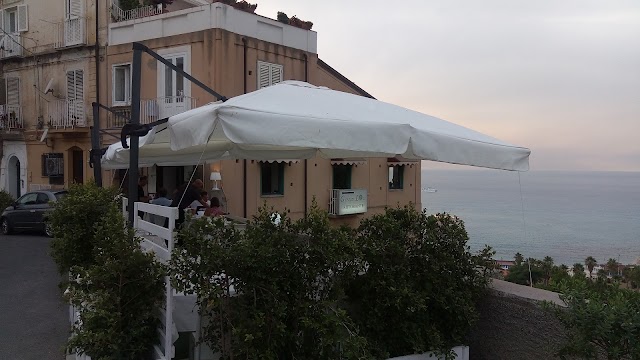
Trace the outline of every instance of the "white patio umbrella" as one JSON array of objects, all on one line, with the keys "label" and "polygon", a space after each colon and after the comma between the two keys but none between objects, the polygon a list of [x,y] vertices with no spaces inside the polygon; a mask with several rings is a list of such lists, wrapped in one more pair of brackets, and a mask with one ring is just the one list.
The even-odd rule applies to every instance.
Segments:
[{"label": "white patio umbrella", "polygon": [[[260,160],[309,158],[316,156],[327,158],[373,157],[389,157],[400,156],[407,159],[419,159],[498,169],[524,171],[528,170],[529,149],[509,144],[483,134],[437,118],[384,102],[295,81],[288,81],[229,99],[225,102],[211,104],[171,117],[164,131],[159,127],[140,140],[140,166],[199,163],[224,158],[240,158]],[[105,167],[124,167],[128,162],[128,150],[114,143],[103,157],[102,162]]]}]

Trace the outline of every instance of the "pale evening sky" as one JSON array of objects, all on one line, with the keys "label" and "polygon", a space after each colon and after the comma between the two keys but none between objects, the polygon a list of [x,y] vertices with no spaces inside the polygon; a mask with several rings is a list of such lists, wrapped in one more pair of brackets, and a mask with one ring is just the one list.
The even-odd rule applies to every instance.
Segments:
[{"label": "pale evening sky", "polygon": [[318,31],[318,53],[321,58],[378,99],[448,120],[514,144],[531,148],[531,170],[607,170],[640,171],[640,0],[543,0],[537,1],[495,0],[405,0],[400,2],[372,0],[332,0],[314,1],[292,0],[258,0],[257,13],[272,18],[280,11],[314,22],[313,30]]}]

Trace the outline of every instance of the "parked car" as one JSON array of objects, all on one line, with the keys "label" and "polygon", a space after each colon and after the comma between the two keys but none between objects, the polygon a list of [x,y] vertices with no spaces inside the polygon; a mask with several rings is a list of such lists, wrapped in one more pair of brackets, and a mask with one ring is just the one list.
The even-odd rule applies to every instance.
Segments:
[{"label": "parked car", "polygon": [[48,236],[52,237],[51,228],[45,223],[46,213],[52,208],[51,203],[59,200],[67,194],[67,190],[44,190],[26,193],[15,201],[14,204],[6,208],[0,216],[0,231],[6,235],[10,234],[15,230],[31,230],[42,231]]}]

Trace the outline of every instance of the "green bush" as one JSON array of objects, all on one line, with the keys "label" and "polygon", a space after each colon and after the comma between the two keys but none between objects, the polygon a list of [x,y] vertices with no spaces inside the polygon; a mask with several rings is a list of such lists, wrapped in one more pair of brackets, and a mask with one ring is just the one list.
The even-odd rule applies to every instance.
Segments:
[{"label": "green bush", "polygon": [[0,212],[4,211],[7,207],[11,206],[15,201],[15,200],[12,195],[4,190],[0,190]]},{"label": "green bush", "polygon": [[490,266],[493,253],[488,247],[477,255],[472,255],[467,245],[468,237],[462,221],[456,217],[446,214],[428,215],[411,207],[388,209],[384,214],[374,216],[363,221],[358,230],[358,244],[362,246],[363,260],[367,265],[366,272],[362,273],[350,286],[348,293],[352,307],[350,313],[364,335],[370,343],[377,358],[381,358],[433,351],[449,356],[452,347],[462,344],[477,316],[475,305],[488,285],[489,271],[482,271]]},{"label": "green bush", "polygon": [[326,213],[313,206],[306,218],[293,222],[284,213],[278,226],[272,222],[270,213],[264,207],[243,233],[227,226],[219,219],[213,221],[197,220],[181,230],[178,237],[183,246],[175,250],[170,265],[173,279],[178,290],[197,294],[198,304],[206,321],[202,338],[209,346],[223,354],[223,358],[272,359],[369,359],[366,341],[360,336],[344,310],[337,305],[342,298],[344,285],[359,269],[356,241],[352,230],[331,228]]},{"label": "green bush", "polygon": [[96,243],[102,236],[97,230],[97,225],[100,221],[111,208],[120,206],[117,200],[117,189],[106,189],[98,187],[95,183],[89,183],[85,185],[80,184],[71,186],[67,195],[54,203],[54,210],[48,215],[48,220],[55,238],[52,242],[52,256],[57,265],[60,272],[66,274],[72,266],[87,267],[95,264],[95,255]]},{"label": "green bush", "polygon": [[73,334],[68,343],[68,351],[90,355],[95,360],[105,359],[144,359],[158,338],[157,329],[160,324],[158,317],[158,309],[164,298],[164,268],[154,260],[154,255],[145,253],[140,249],[140,239],[136,238],[132,229],[126,227],[124,219],[118,207],[112,204],[102,211],[102,216],[92,227],[99,238],[95,243],[94,260],[91,264],[71,267],[71,275],[74,280],[69,285],[68,295],[71,301],[79,310],[80,322],[74,324]]},{"label": "green bush", "polygon": [[599,359],[603,354],[606,359],[640,359],[640,302],[640,293],[626,289],[622,289],[617,285],[610,285],[603,281],[593,281],[583,278],[574,278],[562,283],[558,289],[561,293],[560,297],[567,307],[566,308],[548,304],[566,329],[567,337],[557,354],[562,359],[578,357],[588,359]]}]

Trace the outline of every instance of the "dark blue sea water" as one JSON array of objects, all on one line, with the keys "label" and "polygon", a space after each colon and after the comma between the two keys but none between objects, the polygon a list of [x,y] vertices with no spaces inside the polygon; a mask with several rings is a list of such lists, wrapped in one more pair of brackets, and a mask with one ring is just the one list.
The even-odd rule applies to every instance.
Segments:
[{"label": "dark blue sea water", "polygon": [[430,213],[449,212],[457,215],[464,220],[469,235],[471,250],[477,250],[488,244],[496,250],[496,259],[513,259],[515,252],[520,252],[526,257],[542,258],[547,255],[554,258],[555,263],[571,265],[576,262],[583,263],[586,256],[593,256],[602,264],[611,257],[625,264],[633,264],[640,255],[640,172],[583,172],[531,171],[520,174],[520,186],[517,172],[486,170],[437,170],[425,169],[422,174],[422,188],[432,187],[438,190],[434,193],[422,192],[423,207]]}]

